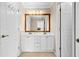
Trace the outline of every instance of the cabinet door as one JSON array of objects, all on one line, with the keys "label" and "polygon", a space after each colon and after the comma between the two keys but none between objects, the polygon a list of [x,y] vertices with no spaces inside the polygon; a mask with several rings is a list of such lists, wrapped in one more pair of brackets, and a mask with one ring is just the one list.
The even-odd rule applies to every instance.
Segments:
[{"label": "cabinet door", "polygon": [[47,38],[46,40],[45,36],[41,36],[41,51],[46,51],[47,49]]},{"label": "cabinet door", "polygon": [[54,46],[54,37],[49,35],[50,36],[46,36],[46,43],[47,41],[46,45],[47,51],[51,52],[52,50],[53,52]]},{"label": "cabinet door", "polygon": [[29,47],[28,50],[29,51],[33,51],[34,49],[34,36],[30,36],[30,37],[27,42],[28,42]]},{"label": "cabinet door", "polygon": [[30,52],[34,50],[34,37],[33,36],[23,35],[21,39],[22,39],[21,42],[22,51],[25,52]]}]

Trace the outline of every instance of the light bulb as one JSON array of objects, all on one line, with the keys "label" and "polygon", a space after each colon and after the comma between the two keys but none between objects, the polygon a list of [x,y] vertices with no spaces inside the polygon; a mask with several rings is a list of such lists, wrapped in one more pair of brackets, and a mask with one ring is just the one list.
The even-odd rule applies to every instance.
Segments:
[{"label": "light bulb", "polygon": [[35,10],[33,10],[33,14],[35,14]]},{"label": "light bulb", "polygon": [[40,11],[40,14],[43,14],[43,11]]},{"label": "light bulb", "polygon": [[39,14],[39,11],[37,9],[36,14]]}]

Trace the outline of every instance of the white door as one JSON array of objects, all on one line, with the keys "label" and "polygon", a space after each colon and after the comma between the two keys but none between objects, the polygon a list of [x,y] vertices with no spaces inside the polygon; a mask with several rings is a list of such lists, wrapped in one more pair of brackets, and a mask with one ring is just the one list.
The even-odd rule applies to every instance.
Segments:
[{"label": "white door", "polygon": [[59,57],[60,57],[60,5],[58,4],[57,4],[55,9],[54,7],[55,11],[55,42],[54,40],[55,44],[56,48],[55,46],[56,52],[56,56]]},{"label": "white door", "polygon": [[[0,37],[0,49],[2,49],[0,50],[0,56],[3,56],[3,51],[2,50],[4,50],[4,52],[6,54],[7,51],[4,50],[4,49],[6,49],[7,50],[6,48],[8,46],[6,45],[6,41],[7,41],[7,36],[5,38],[2,38],[3,35],[3,33],[4,35],[7,35],[7,34],[5,34],[6,33],[6,17],[5,16],[6,16],[6,10],[3,7],[5,4],[2,5],[2,3],[0,3],[0,6],[1,8],[0,8],[0,20],[1,21],[0,24],[1,26],[0,27],[1,32],[0,35],[1,37]],[[4,42],[5,45],[7,46],[3,49],[4,45],[2,44],[3,40],[6,40]],[[2,17],[2,16],[4,16]],[[6,8],[6,7],[5,7]],[[4,55],[5,56],[5,55]]]},{"label": "white door", "polygon": [[79,2],[77,3],[76,4],[76,16],[75,14],[76,18],[76,57],[79,57]]},{"label": "white door", "polygon": [[66,3],[65,1],[65,3],[61,3],[61,57],[71,57],[72,55],[72,27],[73,25],[72,24],[73,18],[72,14],[73,16],[72,11],[72,3],[70,2]]},{"label": "white door", "polygon": [[17,17],[15,13],[11,12],[13,11],[9,9],[7,3],[0,3],[0,22],[1,20],[0,25],[1,25],[0,28],[1,31],[0,36],[1,36],[0,39],[0,50],[1,48],[0,52],[0,56],[3,57],[11,57],[15,56],[16,57],[18,53],[17,54],[18,51],[18,46],[19,42],[18,38],[19,40],[18,36],[19,38],[18,33],[18,21],[17,23],[18,19],[15,17]]}]

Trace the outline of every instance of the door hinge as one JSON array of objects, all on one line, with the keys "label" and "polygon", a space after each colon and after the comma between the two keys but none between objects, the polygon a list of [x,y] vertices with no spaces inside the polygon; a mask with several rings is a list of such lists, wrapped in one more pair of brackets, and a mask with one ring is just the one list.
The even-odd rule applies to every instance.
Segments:
[{"label": "door hinge", "polygon": [[61,50],[61,47],[58,49]]},{"label": "door hinge", "polygon": [[58,10],[61,11],[61,8]]}]

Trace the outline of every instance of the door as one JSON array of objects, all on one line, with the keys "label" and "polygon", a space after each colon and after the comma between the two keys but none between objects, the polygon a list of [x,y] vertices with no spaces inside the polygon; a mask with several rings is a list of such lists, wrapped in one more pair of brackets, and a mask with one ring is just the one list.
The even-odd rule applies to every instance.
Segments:
[{"label": "door", "polygon": [[0,28],[1,32],[0,30],[0,37],[1,35],[0,40],[0,50],[1,48],[0,52],[0,56],[3,57],[14,57],[15,56],[16,57],[18,53],[17,53],[19,49],[18,48],[19,42],[18,29],[18,20],[17,15],[14,11],[9,9],[7,3],[0,3],[0,22],[1,20],[0,25],[1,25]]},{"label": "door", "polygon": [[[6,11],[3,7],[6,4],[0,3],[0,6],[1,8],[0,8],[0,24],[1,26],[0,26],[0,31],[1,33],[0,34],[1,37],[0,37],[0,48],[1,50],[0,50],[0,56],[3,56],[3,54],[4,54],[4,57],[7,51],[5,51],[4,49],[6,49],[7,50],[6,47],[7,47],[6,42],[8,38],[7,37],[4,38],[3,35],[5,35],[6,36],[7,34],[5,34],[6,33],[6,17],[5,16],[6,16]],[[6,45],[6,47],[4,48],[4,45]],[[2,44],[2,42],[4,43]],[[3,44],[5,44],[3,45]],[[3,51],[4,50],[4,52]],[[6,8],[6,7],[5,7]],[[3,16],[3,17],[2,17]],[[3,41],[4,41],[4,42]],[[5,54],[4,53],[5,53]]]},{"label": "door", "polygon": [[76,5],[76,16],[75,14],[76,18],[76,57],[79,57],[79,2],[77,2]]},{"label": "door", "polygon": [[72,23],[73,19],[73,18],[72,14],[73,16],[72,11],[72,3],[70,2],[67,3],[66,1],[65,3],[61,3],[61,57],[72,57],[72,31],[73,21]]},{"label": "door", "polygon": [[60,57],[60,4],[56,4],[56,7],[53,9],[55,9],[54,13],[55,11],[54,15],[55,13],[55,42],[54,40],[55,44],[56,48],[55,46],[56,52],[56,56],[59,57]]}]

